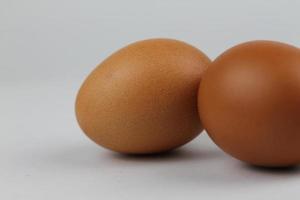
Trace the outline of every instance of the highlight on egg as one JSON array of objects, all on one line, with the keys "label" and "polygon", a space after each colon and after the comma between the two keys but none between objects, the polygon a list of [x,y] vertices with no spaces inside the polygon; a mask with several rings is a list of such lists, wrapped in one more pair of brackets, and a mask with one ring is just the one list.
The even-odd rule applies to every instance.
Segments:
[{"label": "highlight on egg", "polygon": [[203,73],[211,62],[207,56],[195,47],[181,41],[169,39],[151,39],[133,43],[117,51],[102,62],[85,80],[78,93],[76,101],[76,114],[79,125],[87,136],[96,143],[104,147],[117,152],[133,154],[147,154],[168,151],[178,147],[190,141],[198,135],[202,130],[197,110],[197,95],[199,83]]},{"label": "highlight on egg", "polygon": [[284,43],[269,41],[252,41],[235,46],[226,51],[215,60],[211,64],[202,77],[198,95],[198,105],[200,117],[203,125],[214,142],[223,150],[236,158],[251,164],[270,167],[282,167],[300,164],[300,49]]}]

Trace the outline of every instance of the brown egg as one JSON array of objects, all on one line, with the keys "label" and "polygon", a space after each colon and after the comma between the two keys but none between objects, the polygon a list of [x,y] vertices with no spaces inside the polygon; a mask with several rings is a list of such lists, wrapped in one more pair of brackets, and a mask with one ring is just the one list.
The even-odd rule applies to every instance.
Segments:
[{"label": "brown egg", "polygon": [[283,43],[267,41],[253,41],[236,46],[228,50],[217,58],[209,67],[202,79],[198,95],[198,106],[201,120],[205,129],[216,144],[226,152],[243,161],[256,165],[278,167],[294,165],[300,163],[300,49]]},{"label": "brown egg", "polygon": [[201,75],[211,61],[201,51],[183,42],[169,39],[152,39],[134,43],[118,51],[109,57],[98,66],[87,78],[83,84],[78,94],[76,104],[76,113],[78,121],[82,129],[90,139],[102,146],[115,151],[124,153],[141,154],[156,153],[170,150],[180,146],[188,142],[198,135],[202,130],[197,112],[197,93]]}]

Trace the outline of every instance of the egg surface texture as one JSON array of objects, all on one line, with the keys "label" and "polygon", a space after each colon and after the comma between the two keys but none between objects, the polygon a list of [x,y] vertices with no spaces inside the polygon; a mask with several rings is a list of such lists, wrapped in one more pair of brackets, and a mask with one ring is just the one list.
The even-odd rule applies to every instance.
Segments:
[{"label": "egg surface texture", "polygon": [[283,43],[268,41],[252,41],[234,47],[226,51],[215,60],[204,74],[200,86],[198,100],[199,112],[203,125],[214,142],[226,152],[241,160],[255,165],[273,167],[281,167],[295,165],[300,163],[300,49]]},{"label": "egg surface texture", "polygon": [[210,62],[209,58],[200,51],[192,46],[180,41],[168,39],[151,39],[134,43],[125,47],[113,54],[101,63],[87,78],[83,84],[78,94],[76,104],[76,115],[81,128],[91,140],[102,146],[117,152],[133,154],[144,154],[161,152],[173,149],[182,145],[188,142],[198,135],[202,131],[197,110],[197,93],[201,75]]}]

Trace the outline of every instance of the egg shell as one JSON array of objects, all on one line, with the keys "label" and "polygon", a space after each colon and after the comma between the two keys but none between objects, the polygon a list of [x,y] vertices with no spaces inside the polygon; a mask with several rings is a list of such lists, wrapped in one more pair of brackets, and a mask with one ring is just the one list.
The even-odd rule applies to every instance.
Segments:
[{"label": "egg shell", "polygon": [[215,60],[204,74],[200,86],[198,100],[198,104],[199,112],[203,125],[214,142],[227,153],[241,160],[255,165],[273,167],[279,167],[295,165],[300,163],[300,50],[293,46],[279,42],[267,41],[253,41],[238,45],[226,51]]},{"label": "egg shell", "polygon": [[87,78],[83,84],[78,94],[76,102],[76,115],[80,126],[89,138],[98,144],[111,150],[123,153],[138,154],[145,154],[162,152],[170,150],[180,146],[188,142],[197,136],[202,130],[197,111],[197,93],[200,80],[202,74],[210,62],[209,58],[199,50],[192,46],[180,41],[168,39],[150,39],[131,44],[123,48],[110,56],[99,65]]}]

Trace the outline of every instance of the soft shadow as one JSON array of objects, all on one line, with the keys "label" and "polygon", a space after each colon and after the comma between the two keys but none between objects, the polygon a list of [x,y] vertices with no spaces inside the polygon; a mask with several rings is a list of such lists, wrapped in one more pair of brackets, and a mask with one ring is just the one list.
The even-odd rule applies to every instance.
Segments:
[{"label": "soft shadow", "polygon": [[203,145],[186,146],[175,150],[159,154],[139,155],[129,155],[116,153],[102,149],[97,146],[93,146],[88,144],[82,144],[62,145],[57,148],[47,149],[44,151],[37,151],[33,154],[28,154],[27,163],[31,166],[38,166],[51,170],[54,168],[61,167],[61,169],[76,168],[85,170],[86,169],[92,170],[96,173],[109,169],[113,172],[137,170],[142,174],[147,174],[151,167],[155,167],[155,173],[151,176],[158,176],[162,180],[178,184],[179,186],[189,184],[193,185],[197,184],[204,185],[208,187],[219,187],[231,189],[237,187],[253,187],[259,184],[262,185],[271,183],[297,179],[300,178],[300,167],[274,168],[259,167],[243,163],[228,156],[218,149]]},{"label": "soft shadow", "polygon": [[172,150],[167,152],[152,154],[123,154],[110,152],[111,154],[110,156],[114,159],[122,160],[124,161],[145,162],[167,162],[174,161],[178,162],[180,161],[195,160],[199,160],[213,158],[219,155],[217,152],[213,151],[203,151],[195,149],[182,148],[180,149]]},{"label": "soft shadow", "polygon": [[243,164],[245,168],[251,170],[267,174],[284,174],[288,175],[292,174],[296,174],[300,173],[300,167],[298,166],[279,167],[270,167],[258,166],[247,164]]},{"label": "soft shadow", "polygon": [[81,168],[82,167],[92,167],[119,166],[120,163],[125,164],[129,164],[126,166],[135,166],[130,164],[140,163],[139,164],[145,163],[153,165],[157,165],[164,164],[172,162],[184,163],[189,162],[202,162],[202,160],[211,159],[215,158],[221,155],[216,151],[203,149],[184,147],[170,151],[156,154],[136,155],[123,154],[114,152],[101,148],[87,144],[82,144],[80,145],[75,145],[61,146],[58,148],[42,151],[35,151],[34,156],[30,154],[27,160],[30,165],[34,163],[43,164],[47,166],[69,166]]},{"label": "soft shadow", "polygon": [[161,176],[166,176],[167,180],[171,180],[175,181],[179,179],[182,183],[194,185],[195,184],[204,184],[209,187],[211,186],[215,187],[219,187],[231,189],[238,187],[257,187],[257,185],[263,185],[278,182],[286,181],[290,180],[299,179],[300,175],[300,166],[288,167],[273,168],[267,167],[260,167],[246,164],[231,157],[217,150],[212,152],[217,155],[211,156],[211,160],[204,160],[203,163],[200,156],[198,161],[194,162],[190,164],[181,165],[179,170],[171,170],[163,173]]}]

